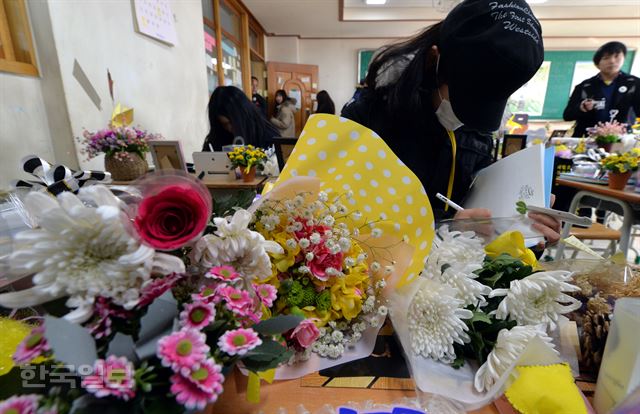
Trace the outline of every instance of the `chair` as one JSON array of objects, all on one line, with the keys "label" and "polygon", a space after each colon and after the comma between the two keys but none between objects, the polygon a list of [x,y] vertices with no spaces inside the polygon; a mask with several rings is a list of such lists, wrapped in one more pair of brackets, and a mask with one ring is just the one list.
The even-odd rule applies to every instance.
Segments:
[{"label": "chair", "polygon": [[273,137],[267,141],[267,145],[274,145],[277,160],[280,171],[282,171],[287,160],[297,142],[297,138],[281,137]]}]

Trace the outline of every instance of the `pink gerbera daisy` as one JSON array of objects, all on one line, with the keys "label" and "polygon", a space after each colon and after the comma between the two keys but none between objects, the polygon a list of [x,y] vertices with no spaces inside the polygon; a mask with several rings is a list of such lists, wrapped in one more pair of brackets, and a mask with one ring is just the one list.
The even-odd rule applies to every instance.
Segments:
[{"label": "pink gerbera daisy", "polygon": [[216,401],[218,396],[223,390],[224,377],[221,373],[222,367],[210,359],[202,362],[199,368],[191,371],[186,375],[176,373],[171,378],[172,385],[170,391],[175,395],[178,402],[189,409],[203,409],[208,403],[212,403]]},{"label": "pink gerbera daisy", "polygon": [[180,322],[182,327],[197,329],[201,329],[209,325],[214,318],[216,314],[214,305],[212,303],[198,302],[192,302],[194,303],[187,304],[184,309],[180,314]]},{"label": "pink gerbera daisy", "polygon": [[100,359],[95,361],[93,369],[93,375],[85,376],[82,380],[82,387],[99,398],[113,396],[127,401],[135,396],[135,385],[133,364],[124,357],[118,357],[111,355],[106,360]]},{"label": "pink gerbera daisy", "polygon": [[39,396],[31,394],[30,395],[14,396],[4,401],[0,402],[0,414],[36,414],[38,407],[38,402]]},{"label": "pink gerbera daisy", "polygon": [[209,349],[205,342],[206,338],[204,334],[194,329],[183,329],[161,338],[158,342],[158,348],[157,355],[161,360],[163,366],[171,367],[175,371],[181,371],[183,368],[189,370],[198,365],[204,360]]},{"label": "pink gerbera daisy", "polygon": [[44,335],[45,333],[45,328],[43,324],[34,328],[31,332],[17,347],[13,355],[14,364],[20,365],[25,364],[42,355],[50,351],[50,348]]},{"label": "pink gerbera daisy", "polygon": [[216,298],[216,293],[217,285],[207,285],[201,288],[200,292],[192,294],[191,296],[194,301],[198,301],[208,303],[213,302]]},{"label": "pink gerbera daisy", "polygon": [[253,309],[253,301],[249,293],[249,292],[237,289],[232,286],[225,286],[217,289],[216,293],[218,301],[222,300],[227,308],[231,311],[238,314],[242,314],[246,313],[247,309]]},{"label": "pink gerbera daisy", "polygon": [[228,331],[221,336],[218,341],[218,345],[221,350],[230,355],[243,355],[252,349],[262,344],[262,341],[254,330],[250,328],[241,328],[234,330]]},{"label": "pink gerbera daisy", "polygon": [[241,275],[235,271],[234,267],[225,265],[226,266],[218,266],[211,268],[207,274],[205,274],[205,277],[229,282],[241,278]]},{"label": "pink gerbera daisy", "polygon": [[137,307],[143,307],[148,305],[154,301],[157,298],[173,287],[178,281],[184,277],[184,274],[178,273],[172,273],[172,274],[162,277],[155,278],[145,283],[142,288],[140,294],[140,298]]},{"label": "pink gerbera daisy", "polygon": [[268,308],[272,306],[273,302],[277,296],[277,289],[273,285],[267,284],[253,284],[254,289],[263,304]]}]

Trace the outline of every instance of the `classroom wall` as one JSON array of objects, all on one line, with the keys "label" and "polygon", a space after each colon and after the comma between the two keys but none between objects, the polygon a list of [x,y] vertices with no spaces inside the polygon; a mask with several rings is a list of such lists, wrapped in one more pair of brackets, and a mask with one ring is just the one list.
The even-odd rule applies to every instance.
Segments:
[{"label": "classroom wall", "polygon": [[[206,113],[208,98],[202,20],[201,0],[174,0],[170,2],[174,14],[178,40],[177,46],[170,46],[136,32],[131,1],[89,1],[49,1],[49,9],[73,136],[80,136],[84,128],[94,130],[107,126],[113,107],[108,89],[107,68],[114,81],[114,101],[134,108],[134,124],[154,132],[162,133],[166,139],[181,141],[185,157],[190,161],[192,152],[200,149],[208,128]],[[73,75],[73,67],[76,59],[101,98],[101,108],[96,107]],[[103,157],[86,162],[77,144],[75,148],[83,168],[103,169]]]}]

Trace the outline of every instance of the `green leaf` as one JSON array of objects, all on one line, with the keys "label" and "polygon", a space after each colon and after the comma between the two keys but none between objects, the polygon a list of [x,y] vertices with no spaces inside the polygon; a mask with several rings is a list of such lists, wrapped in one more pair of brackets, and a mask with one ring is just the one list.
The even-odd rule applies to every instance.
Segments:
[{"label": "green leaf", "polygon": [[279,315],[260,322],[252,327],[257,333],[264,335],[273,335],[282,333],[290,330],[299,325],[304,318],[294,315]]},{"label": "green leaf", "polygon": [[491,324],[492,322],[491,318],[485,313],[481,311],[473,311],[473,315],[471,319],[470,318],[470,323],[479,322],[483,322],[487,324]]},{"label": "green leaf", "polygon": [[453,363],[451,364],[454,369],[458,369],[463,367],[464,366],[466,361],[465,360],[464,356],[457,356]]},{"label": "green leaf", "polygon": [[287,350],[287,348],[278,342],[273,340],[269,338],[265,338],[262,344],[248,352],[242,358],[242,360],[249,359],[256,361],[269,361],[277,357]]},{"label": "green leaf", "polygon": [[527,210],[528,210],[527,207],[526,203],[524,201],[520,200],[521,201],[516,202],[516,210],[521,214],[526,214]]},{"label": "green leaf", "polygon": [[504,273],[502,272],[496,272],[493,276],[489,277],[483,278],[482,283],[487,285],[493,288],[495,285],[502,277]]}]

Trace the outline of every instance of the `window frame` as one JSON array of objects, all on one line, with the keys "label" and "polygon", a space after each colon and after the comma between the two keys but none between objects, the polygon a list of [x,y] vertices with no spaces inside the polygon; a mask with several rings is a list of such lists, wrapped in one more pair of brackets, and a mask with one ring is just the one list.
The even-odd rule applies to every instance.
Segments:
[{"label": "window frame", "polygon": [[20,22],[13,22],[22,27],[26,35],[27,47],[27,53],[29,54],[30,62],[23,62],[16,60],[13,45],[7,12],[5,6],[5,0],[0,0],[0,38],[4,57],[0,58],[0,72],[4,72],[37,77],[39,73],[31,28],[31,24],[24,0],[15,0],[18,4],[18,8],[20,15]]}]

